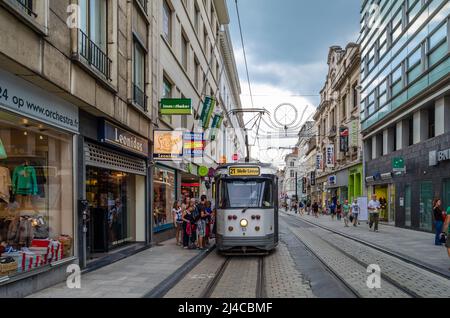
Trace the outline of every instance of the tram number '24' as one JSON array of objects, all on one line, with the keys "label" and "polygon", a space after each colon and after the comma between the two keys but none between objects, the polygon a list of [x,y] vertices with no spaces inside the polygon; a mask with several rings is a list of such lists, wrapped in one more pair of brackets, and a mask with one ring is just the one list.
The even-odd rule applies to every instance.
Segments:
[{"label": "tram number '24'", "polygon": [[2,89],[4,88],[0,87],[0,100],[4,99],[5,100],[7,101],[8,99],[8,90],[6,89]]}]

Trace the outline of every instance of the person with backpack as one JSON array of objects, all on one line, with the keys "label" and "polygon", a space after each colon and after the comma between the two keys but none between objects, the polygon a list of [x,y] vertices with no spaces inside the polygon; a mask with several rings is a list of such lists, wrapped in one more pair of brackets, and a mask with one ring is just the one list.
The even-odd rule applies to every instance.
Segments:
[{"label": "person with backpack", "polygon": [[181,245],[180,239],[181,241],[181,236],[183,232],[183,227],[182,223],[183,223],[182,219],[182,215],[183,213],[180,205],[178,201],[175,201],[172,210],[173,219],[176,231],[176,242],[177,246]]}]

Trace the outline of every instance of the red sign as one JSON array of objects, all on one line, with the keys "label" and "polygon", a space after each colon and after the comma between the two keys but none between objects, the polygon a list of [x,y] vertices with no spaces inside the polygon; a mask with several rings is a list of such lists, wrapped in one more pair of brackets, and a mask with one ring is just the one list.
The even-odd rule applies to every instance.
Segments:
[{"label": "red sign", "polygon": [[233,162],[234,161],[238,161],[239,159],[239,155],[238,154],[234,154],[232,157]]}]

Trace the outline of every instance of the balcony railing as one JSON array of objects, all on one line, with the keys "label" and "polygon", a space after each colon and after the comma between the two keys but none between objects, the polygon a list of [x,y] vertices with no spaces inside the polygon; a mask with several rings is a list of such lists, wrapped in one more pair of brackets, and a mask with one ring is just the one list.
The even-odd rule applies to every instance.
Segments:
[{"label": "balcony railing", "polygon": [[141,5],[145,12],[145,13],[149,13],[147,11],[147,4],[148,0],[137,0],[137,2]]},{"label": "balcony railing", "polygon": [[37,17],[37,15],[34,11],[33,13],[33,0],[16,0],[16,1],[21,9],[27,14],[35,18]]},{"label": "balcony railing", "polygon": [[143,91],[138,87],[135,85],[133,85],[133,99],[135,103],[136,104],[140,106],[145,110],[143,111],[147,111],[147,97]]},{"label": "balcony railing", "polygon": [[112,62],[100,47],[99,47],[92,41],[89,38],[80,28],[79,30],[79,52],[81,56],[87,60],[90,65],[96,69],[101,73],[109,80],[111,79],[111,66]]}]

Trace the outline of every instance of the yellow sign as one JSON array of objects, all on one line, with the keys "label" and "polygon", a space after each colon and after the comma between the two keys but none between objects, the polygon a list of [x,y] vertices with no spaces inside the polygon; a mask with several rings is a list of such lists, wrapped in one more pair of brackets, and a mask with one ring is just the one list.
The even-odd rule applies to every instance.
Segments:
[{"label": "yellow sign", "polygon": [[249,176],[247,177],[254,176],[260,176],[261,172],[259,167],[230,167],[229,170],[229,175],[232,176]]},{"label": "yellow sign", "polygon": [[154,159],[159,160],[182,160],[183,156],[183,131],[154,131]]}]

